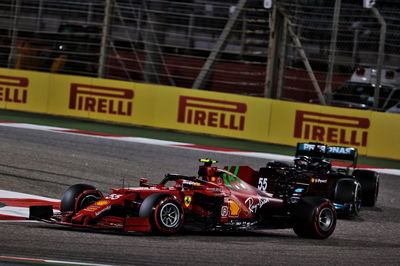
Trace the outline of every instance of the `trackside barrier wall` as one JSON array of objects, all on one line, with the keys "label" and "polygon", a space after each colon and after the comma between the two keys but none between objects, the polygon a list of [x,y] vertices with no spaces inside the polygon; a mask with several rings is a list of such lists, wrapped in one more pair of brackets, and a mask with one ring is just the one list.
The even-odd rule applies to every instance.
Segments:
[{"label": "trackside barrier wall", "polygon": [[0,108],[14,110],[84,118],[169,129],[208,134],[295,146],[299,141],[316,141],[331,144],[357,147],[360,154],[377,157],[396,159],[400,159],[400,115],[289,102],[260,98],[213,92],[112,80],[15,70],[0,68]]}]

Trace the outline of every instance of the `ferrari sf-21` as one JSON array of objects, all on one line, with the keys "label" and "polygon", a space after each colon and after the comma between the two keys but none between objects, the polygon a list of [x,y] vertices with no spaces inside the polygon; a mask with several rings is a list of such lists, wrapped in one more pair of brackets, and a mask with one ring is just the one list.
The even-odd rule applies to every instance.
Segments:
[{"label": "ferrari sf-21", "polygon": [[53,212],[52,206],[30,206],[30,218],[50,223],[84,228],[121,230],[127,232],[142,231],[165,235],[175,234],[183,228],[191,230],[214,231],[292,228],[298,236],[308,238],[325,239],[333,233],[336,227],[337,215],[335,206],[327,197],[323,197],[316,193],[308,195],[305,191],[307,186],[319,185],[319,183],[308,184],[294,180],[284,174],[282,177],[268,174],[277,166],[268,166],[257,171],[247,166],[231,166],[220,168],[213,165],[216,161],[208,159],[199,159],[203,164],[199,167],[197,176],[190,176],[167,174],[159,184],[152,184],[145,178],[140,178],[140,187],[113,188],[111,194],[105,195],[94,187],[86,184],[77,184],[68,188],[62,197],[60,205],[60,212]]}]

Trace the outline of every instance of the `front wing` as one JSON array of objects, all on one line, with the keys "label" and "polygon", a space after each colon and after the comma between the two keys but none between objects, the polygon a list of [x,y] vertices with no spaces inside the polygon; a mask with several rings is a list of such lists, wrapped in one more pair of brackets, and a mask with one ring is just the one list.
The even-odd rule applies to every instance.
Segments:
[{"label": "front wing", "polygon": [[150,223],[149,218],[145,217],[128,217],[124,218],[115,216],[105,216],[98,220],[93,223],[88,223],[78,224],[69,222],[64,219],[65,215],[58,213],[54,214],[53,210],[51,205],[44,205],[42,206],[30,206],[29,215],[29,220],[36,220],[48,223],[69,226],[85,228],[96,229],[102,229],[121,230],[127,232],[142,232],[151,231],[151,227]]}]

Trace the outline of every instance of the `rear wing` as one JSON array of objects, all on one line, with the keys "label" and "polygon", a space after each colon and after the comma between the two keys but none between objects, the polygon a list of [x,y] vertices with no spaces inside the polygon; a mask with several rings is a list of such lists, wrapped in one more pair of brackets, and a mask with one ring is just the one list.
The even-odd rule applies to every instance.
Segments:
[{"label": "rear wing", "polygon": [[298,143],[297,145],[295,157],[303,156],[307,156],[317,158],[323,158],[337,160],[351,161],[354,168],[357,163],[358,156],[358,152],[356,148],[347,147],[341,146],[329,146],[324,144],[318,143]]}]

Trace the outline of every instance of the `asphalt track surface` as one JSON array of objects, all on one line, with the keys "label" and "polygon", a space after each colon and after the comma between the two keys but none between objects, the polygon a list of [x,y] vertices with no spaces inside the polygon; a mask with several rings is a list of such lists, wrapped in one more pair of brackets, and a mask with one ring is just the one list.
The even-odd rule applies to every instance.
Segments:
[{"label": "asphalt track surface", "polygon": [[[119,265],[262,265],[400,265],[400,209],[399,204],[400,176],[381,175],[380,195],[376,207],[363,209],[359,218],[347,220],[339,220],[334,234],[327,240],[311,240],[297,237],[291,229],[283,230],[267,230],[247,232],[213,233],[201,233],[187,232],[168,237],[155,236],[144,234],[120,234],[105,232],[93,232],[65,227],[34,222],[0,222],[0,256],[9,256]],[[94,185],[104,192],[109,192],[111,187],[121,187],[124,178],[125,185],[136,186],[140,177],[146,177],[155,182],[160,181],[166,173],[178,173],[186,175],[195,175],[198,165],[197,158],[210,157],[219,160],[223,164],[249,165],[258,168],[265,164],[265,160],[253,158],[144,144],[122,142],[85,136],[81,136],[24,129],[0,127],[0,189],[26,193],[55,198],[59,198],[68,186],[77,183],[86,183]]]}]

